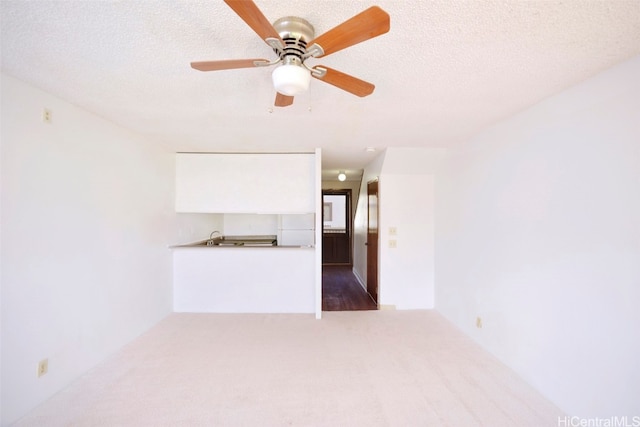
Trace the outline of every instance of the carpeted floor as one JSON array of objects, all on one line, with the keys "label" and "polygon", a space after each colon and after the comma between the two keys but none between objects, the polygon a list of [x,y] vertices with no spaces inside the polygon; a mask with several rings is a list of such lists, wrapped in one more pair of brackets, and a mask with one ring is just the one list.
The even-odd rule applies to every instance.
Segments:
[{"label": "carpeted floor", "polygon": [[561,412],[507,368],[461,333],[435,311],[358,311],[325,313],[322,321],[315,320],[314,315],[172,314],[148,332],[46,402],[19,422],[18,426],[337,426],[556,426]]}]

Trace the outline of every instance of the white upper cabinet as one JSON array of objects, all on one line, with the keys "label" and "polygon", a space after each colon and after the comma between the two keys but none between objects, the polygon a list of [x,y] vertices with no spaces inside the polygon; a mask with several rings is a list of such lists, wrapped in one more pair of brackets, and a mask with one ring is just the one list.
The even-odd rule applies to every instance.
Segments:
[{"label": "white upper cabinet", "polygon": [[198,153],[177,153],[176,158],[176,212],[203,213],[302,213],[315,212],[315,153],[278,154]]}]

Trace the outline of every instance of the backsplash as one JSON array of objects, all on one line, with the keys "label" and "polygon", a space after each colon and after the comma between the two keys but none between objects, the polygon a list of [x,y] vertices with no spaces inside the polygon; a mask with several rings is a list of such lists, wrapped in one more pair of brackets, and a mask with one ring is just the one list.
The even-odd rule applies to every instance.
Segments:
[{"label": "backsplash", "polygon": [[278,215],[274,214],[224,214],[223,235],[276,235],[278,228]]},{"label": "backsplash", "polygon": [[179,213],[175,215],[176,219],[175,224],[174,238],[171,240],[176,244],[183,244],[203,240],[208,238],[211,232],[215,230],[223,232],[224,224],[224,218],[223,214],[202,213]]},{"label": "backsplash", "polygon": [[221,214],[199,213],[177,213],[176,218],[175,237],[172,241],[176,244],[185,244],[197,242],[207,239],[213,231],[217,230],[224,236],[242,236],[273,235],[277,236],[279,245],[307,246],[314,245],[315,240],[314,231],[314,214]]}]

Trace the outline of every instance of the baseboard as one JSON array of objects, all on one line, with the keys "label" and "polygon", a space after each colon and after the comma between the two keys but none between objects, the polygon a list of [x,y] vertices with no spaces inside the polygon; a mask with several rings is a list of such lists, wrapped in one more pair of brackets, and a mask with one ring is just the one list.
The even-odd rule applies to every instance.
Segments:
[{"label": "baseboard", "polygon": [[366,284],[365,284],[363,279],[360,276],[355,268],[352,268],[352,271],[358,282],[365,291],[367,291],[367,289]]}]

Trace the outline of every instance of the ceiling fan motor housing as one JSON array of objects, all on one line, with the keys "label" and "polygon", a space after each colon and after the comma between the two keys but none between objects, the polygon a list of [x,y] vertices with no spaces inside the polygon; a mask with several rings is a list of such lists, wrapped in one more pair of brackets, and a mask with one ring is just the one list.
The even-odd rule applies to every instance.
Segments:
[{"label": "ceiling fan motor housing", "polygon": [[274,21],[273,26],[284,42],[285,46],[280,52],[276,49],[273,50],[279,55],[283,62],[283,64],[300,65],[304,62],[304,56],[307,51],[307,43],[313,39],[315,34],[313,26],[307,21],[301,18],[292,16],[287,16]]}]

